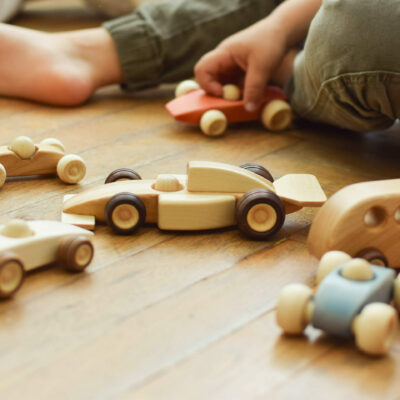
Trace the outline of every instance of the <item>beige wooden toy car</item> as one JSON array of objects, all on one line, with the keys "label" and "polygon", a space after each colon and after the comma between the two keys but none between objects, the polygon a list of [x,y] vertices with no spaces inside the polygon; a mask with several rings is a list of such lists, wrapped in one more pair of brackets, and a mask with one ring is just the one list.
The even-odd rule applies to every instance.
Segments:
[{"label": "beige wooden toy car", "polygon": [[254,239],[266,239],[278,231],[284,222],[285,214],[296,211],[305,206],[317,207],[324,204],[326,197],[314,175],[300,174],[286,175],[273,182],[273,178],[265,168],[256,164],[247,164],[241,167],[216,162],[198,161],[190,161],[187,168],[187,175],[160,175],[155,179],[141,180],[136,171],[125,169],[117,170],[110,174],[104,185],[87,190],[66,200],[63,206],[63,221],[70,221],[70,217],[76,218],[75,223],[79,224],[79,216],[91,216],[100,221],[105,221],[118,234],[130,234],[145,223],[157,223],[159,228],[169,230],[200,230],[220,228],[236,225],[245,236]]},{"label": "beige wooden toy car", "polygon": [[347,186],[335,193],[318,212],[312,224],[308,239],[308,247],[311,253],[319,258],[326,252],[332,250],[344,251],[354,257],[361,257],[374,264],[389,266],[393,268],[400,268],[400,248],[398,244],[398,240],[400,229],[400,179],[392,179],[359,183]]},{"label": "beige wooden toy car", "polygon": [[8,298],[18,291],[23,282],[26,272],[56,261],[60,262],[67,271],[77,272],[83,271],[90,264],[94,252],[91,237],[93,233],[75,226],[55,221],[34,221],[12,220],[0,227],[0,299]]},{"label": "beige wooden toy car", "polygon": [[30,137],[20,136],[13,141],[10,146],[0,146],[0,187],[3,186],[7,177],[42,175],[57,174],[63,183],[76,184],[84,178],[86,171],[86,166],[84,161],[80,156],[71,154],[65,155],[64,145],[58,139],[50,138],[46,139],[35,145]]}]

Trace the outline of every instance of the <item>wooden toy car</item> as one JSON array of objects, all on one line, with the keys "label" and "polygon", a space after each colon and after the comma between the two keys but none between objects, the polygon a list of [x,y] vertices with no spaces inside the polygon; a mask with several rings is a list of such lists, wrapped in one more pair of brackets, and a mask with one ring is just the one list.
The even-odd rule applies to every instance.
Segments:
[{"label": "wooden toy car", "polygon": [[395,274],[394,270],[373,265],[360,258],[351,258],[346,252],[332,251],[325,254],[321,259],[317,274],[317,281],[321,282],[315,293],[308,287],[302,284],[292,284],[285,287],[280,294],[277,307],[277,322],[286,334],[301,334],[305,328],[309,324],[330,334],[345,338],[355,338],[356,345],[363,352],[373,355],[382,355],[388,352],[397,330],[398,319],[396,309],[389,305],[393,298],[396,307],[400,310],[400,276],[395,279]]},{"label": "wooden toy car", "polygon": [[64,145],[58,140],[53,138],[46,139],[35,145],[29,137],[24,136],[20,136],[13,141],[10,146],[0,146],[0,187],[4,185],[6,177],[57,174],[60,179],[65,183],[74,184],[82,180],[86,172],[86,165],[82,158],[76,155],[65,155]]},{"label": "wooden toy car", "polygon": [[60,262],[66,270],[74,272],[81,272],[90,264],[94,252],[91,237],[93,233],[75,226],[55,221],[45,221],[41,220],[35,221],[12,220],[0,227],[0,299],[8,298],[18,291],[23,282],[26,272],[56,261]]},{"label": "wooden toy car", "polygon": [[201,129],[204,134],[211,136],[217,136],[224,133],[228,123],[241,122],[257,120],[261,120],[265,127],[270,130],[275,131],[286,129],[291,122],[292,118],[291,108],[286,101],[286,96],[281,89],[277,87],[269,86],[265,91],[263,100],[258,110],[251,112],[245,111],[243,99],[233,100],[228,100],[221,98],[208,95],[201,89],[194,89],[195,85],[191,85],[188,92],[180,90],[178,85],[177,91],[180,96],[166,104],[166,108],[173,118],[179,121],[200,125]]},{"label": "wooden toy car", "polygon": [[140,180],[140,176],[133,170],[122,169],[112,172],[106,180],[106,185],[95,187],[66,200],[63,207],[64,217],[71,215],[94,216],[97,221],[105,221],[118,234],[130,234],[145,223],[157,223],[160,229],[175,230],[200,230],[220,228],[236,225],[245,236],[254,239],[266,239],[278,231],[284,222],[285,214],[296,211],[305,206],[316,207],[324,203],[326,197],[317,180],[313,175],[301,174],[284,175],[273,183],[271,174],[262,166],[255,164],[246,164],[241,167],[216,162],[190,161],[187,168],[187,175],[159,175],[156,179]]},{"label": "wooden toy car", "polygon": [[365,258],[372,263],[400,269],[400,248],[398,244],[398,236],[400,228],[400,179],[392,179],[359,183],[347,186],[335,193],[318,212],[312,224],[308,239],[308,247],[311,253],[319,258],[326,252],[330,250],[341,250],[355,257]]}]

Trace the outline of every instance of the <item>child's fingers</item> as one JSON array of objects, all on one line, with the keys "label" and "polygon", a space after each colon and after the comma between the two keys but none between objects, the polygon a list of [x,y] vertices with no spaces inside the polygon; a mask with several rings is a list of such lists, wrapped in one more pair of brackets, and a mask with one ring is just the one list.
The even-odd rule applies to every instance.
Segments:
[{"label": "child's fingers", "polygon": [[222,86],[218,80],[219,73],[218,62],[218,57],[214,52],[210,52],[203,56],[198,62],[195,66],[194,70],[195,78],[198,83],[206,92],[215,96],[222,96]]},{"label": "child's fingers", "polygon": [[244,91],[244,99],[245,109],[250,112],[255,111],[259,106],[261,102],[265,87],[269,79],[269,70],[268,66],[253,59],[249,63],[245,78]]}]

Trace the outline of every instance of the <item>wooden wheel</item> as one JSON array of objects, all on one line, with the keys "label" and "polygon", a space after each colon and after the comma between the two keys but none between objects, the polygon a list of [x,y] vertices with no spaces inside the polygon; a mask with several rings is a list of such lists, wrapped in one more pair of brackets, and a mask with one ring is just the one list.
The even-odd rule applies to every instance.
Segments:
[{"label": "wooden wheel", "polygon": [[36,148],[31,138],[30,138],[26,136],[20,136],[13,140],[13,141],[10,146],[10,149],[22,159],[29,159],[35,154]]},{"label": "wooden wheel", "polygon": [[1,187],[5,184],[7,173],[6,175],[6,170],[4,166],[0,162],[0,187]]},{"label": "wooden wheel", "polygon": [[382,355],[387,353],[391,345],[396,334],[398,321],[396,310],[388,304],[382,303],[369,303],[353,321],[353,329],[357,346],[361,350],[366,353],[373,355]]},{"label": "wooden wheel", "polygon": [[16,293],[22,284],[25,276],[25,272],[23,266],[22,261],[17,258],[13,253],[9,252],[3,252],[0,257],[0,298],[3,299],[11,297],[15,293]]},{"label": "wooden wheel", "polygon": [[292,114],[290,105],[286,102],[282,100],[273,100],[265,105],[263,109],[261,114],[261,118],[262,122],[266,128],[272,131],[280,131],[286,129],[292,121]]},{"label": "wooden wheel", "polygon": [[203,133],[208,136],[218,136],[222,135],[225,131],[227,127],[227,119],[224,113],[218,110],[209,110],[204,113],[201,118],[200,123],[200,127]]},{"label": "wooden wheel", "polygon": [[131,169],[125,168],[120,168],[111,172],[107,177],[105,181],[105,185],[106,184],[118,181],[127,180],[140,180],[142,179],[140,175],[135,171]]},{"label": "wooden wheel", "polygon": [[281,229],[285,219],[285,209],[283,204],[279,197],[274,193],[265,189],[255,189],[248,192],[238,201],[236,209],[236,218],[239,230],[246,236],[252,239],[263,240],[268,238]]},{"label": "wooden wheel", "polygon": [[94,253],[94,249],[92,243],[86,236],[82,235],[68,238],[60,244],[58,252],[58,258],[65,269],[71,272],[81,272],[89,265],[92,260]]},{"label": "wooden wheel", "polygon": [[276,316],[278,325],[282,328],[285,333],[292,334],[301,334],[309,322],[311,317],[308,312],[308,306],[312,297],[312,290],[308,287],[302,284],[291,284],[284,287],[279,296]]},{"label": "wooden wheel", "polygon": [[106,205],[105,210],[105,218],[108,225],[117,233],[126,235],[134,232],[145,223],[146,209],[141,199],[136,195],[129,193],[119,193],[111,198]]},{"label": "wooden wheel", "polygon": [[389,265],[387,258],[385,257],[383,253],[376,249],[372,248],[366,248],[357,253],[355,257],[360,258],[362,258],[368,261],[369,263],[380,266],[388,267]]},{"label": "wooden wheel", "polygon": [[65,152],[65,148],[62,142],[59,140],[55,138],[47,138],[39,142],[41,143],[39,144],[52,146],[64,153]]},{"label": "wooden wheel", "polygon": [[192,80],[184,80],[177,85],[175,91],[175,97],[179,97],[183,95],[192,91],[200,88],[199,84],[196,81]]},{"label": "wooden wheel", "polygon": [[65,183],[73,184],[77,183],[83,179],[86,173],[86,165],[84,161],[80,156],[71,154],[72,155],[67,155],[62,157],[59,161],[57,165],[57,174],[60,179]]},{"label": "wooden wheel", "polygon": [[240,167],[255,173],[260,176],[270,181],[270,182],[274,182],[274,179],[271,174],[267,169],[262,166],[258,164],[247,163],[240,166]]},{"label": "wooden wheel", "polygon": [[321,259],[318,266],[317,270],[316,281],[318,285],[330,272],[341,264],[352,259],[350,255],[341,251],[329,251],[324,254]]}]

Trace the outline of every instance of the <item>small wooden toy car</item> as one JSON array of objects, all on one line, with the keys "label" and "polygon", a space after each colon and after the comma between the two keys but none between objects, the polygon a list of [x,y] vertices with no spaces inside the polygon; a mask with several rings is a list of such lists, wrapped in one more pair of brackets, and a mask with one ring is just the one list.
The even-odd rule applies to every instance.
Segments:
[{"label": "small wooden toy car", "polygon": [[301,174],[293,174],[284,176],[272,183],[273,179],[270,173],[262,166],[255,164],[246,164],[241,167],[216,162],[192,161],[188,163],[187,175],[159,175],[156,179],[142,180],[134,170],[122,169],[112,172],[106,180],[107,184],[87,190],[66,200],[63,207],[64,217],[71,215],[95,216],[95,220],[104,221],[118,234],[131,234],[146,222],[151,223],[158,223],[159,228],[170,230],[200,230],[220,228],[236,225],[245,236],[254,239],[266,239],[278,231],[284,222],[285,214],[296,211],[305,206],[317,207],[324,203],[326,197],[317,180],[313,175]]},{"label": "small wooden toy car", "polygon": [[[187,91],[177,86],[177,93],[179,97],[167,103],[166,108],[173,118],[179,121],[200,125],[201,129],[204,134],[211,136],[219,136],[225,132],[228,123],[241,122],[257,120],[261,120],[265,127],[270,130],[275,131],[286,129],[291,122],[292,118],[292,113],[289,105],[286,101],[286,95],[277,87],[270,86],[266,89],[262,103],[258,110],[251,112],[245,111],[243,99],[231,100],[207,95],[203,89],[193,89],[198,85],[194,82]],[[232,99],[237,98],[230,94],[224,97]],[[233,85],[227,85],[231,90]],[[181,84],[187,84],[186,80]]]},{"label": "small wooden toy car", "polygon": [[60,179],[65,183],[74,184],[82,180],[86,172],[86,165],[82,158],[76,155],[65,155],[64,145],[58,140],[53,138],[46,139],[36,145],[32,141],[29,137],[24,136],[20,136],[13,141],[10,146],[0,146],[0,187],[4,185],[6,177],[57,174]]},{"label": "small wooden toy car", "polygon": [[330,251],[323,256],[318,267],[317,279],[320,283],[314,295],[310,288],[302,284],[292,284],[285,287],[280,293],[277,309],[277,321],[285,333],[292,334],[301,334],[309,323],[315,327],[333,335],[345,338],[355,338],[356,345],[361,351],[373,355],[382,355],[388,352],[397,330],[398,319],[396,309],[388,304],[393,300],[397,308],[400,309],[400,276],[395,279],[395,274],[394,270],[373,265],[360,258],[351,258],[347,253],[336,251]]},{"label": "small wooden toy car", "polygon": [[81,272],[90,264],[94,252],[91,237],[93,233],[75,226],[55,221],[45,221],[41,220],[35,221],[12,220],[0,227],[0,299],[8,298],[18,291],[23,282],[26,272],[56,261],[60,262],[66,270],[74,272]]},{"label": "small wooden toy car", "polygon": [[312,224],[308,239],[308,247],[311,253],[319,258],[326,252],[330,250],[341,250],[355,257],[365,258],[372,263],[400,269],[400,247],[398,243],[398,237],[400,230],[400,179],[392,179],[359,183],[347,186],[335,193],[318,212]]}]

